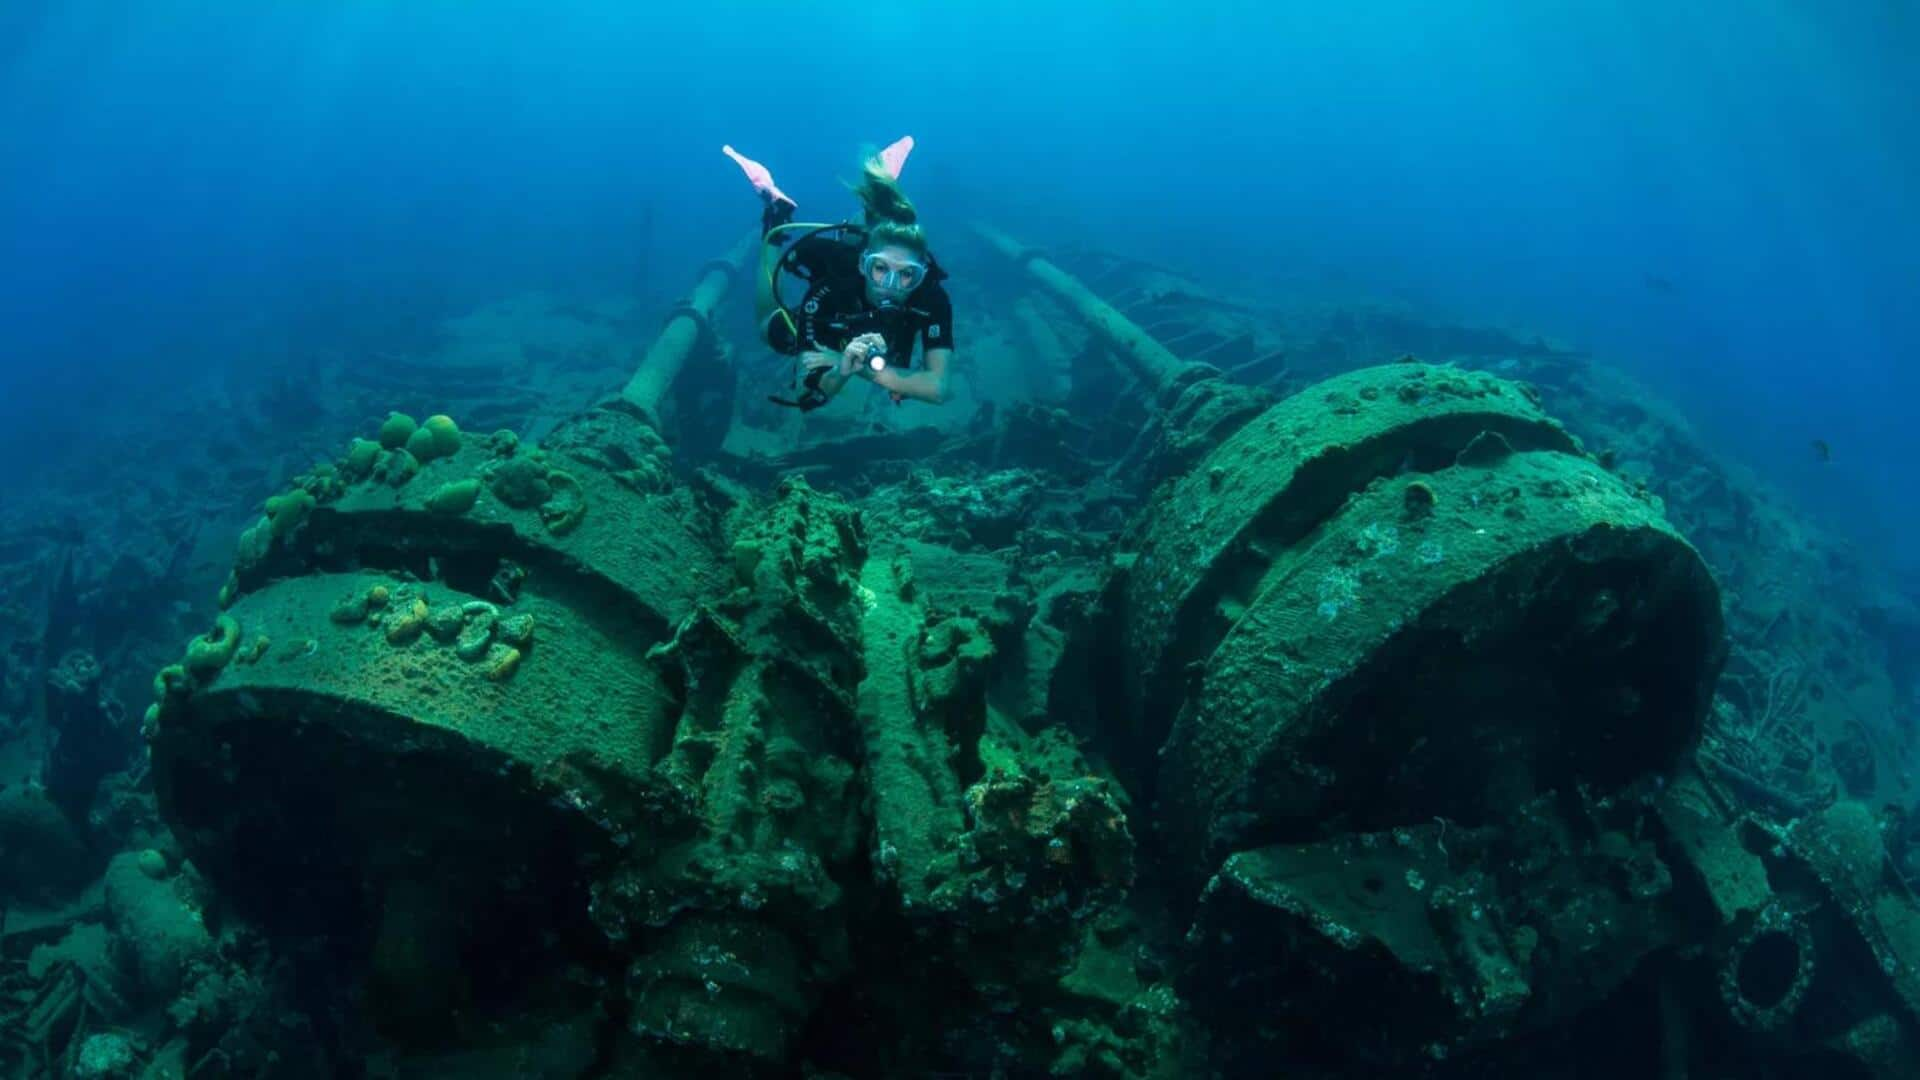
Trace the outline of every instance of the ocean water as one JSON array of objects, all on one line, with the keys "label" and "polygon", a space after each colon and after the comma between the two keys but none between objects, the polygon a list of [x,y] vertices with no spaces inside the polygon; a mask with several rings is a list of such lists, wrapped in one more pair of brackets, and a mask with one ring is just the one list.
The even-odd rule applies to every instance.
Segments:
[{"label": "ocean water", "polygon": [[[1893,930],[1817,920],[1854,894],[1703,902],[1635,929],[1648,963],[1590,980],[1611,990],[1495,1038],[1488,1015],[1528,1015],[1579,950],[1544,924],[1504,972],[1451,975],[1483,996],[1471,1020],[1347,1053],[1295,1034],[1275,1041],[1218,987],[1322,979],[1335,962],[1281,932],[1243,931],[1274,964],[1234,968],[1239,909],[1201,910],[1179,859],[1178,778],[1153,764],[1162,739],[1246,704],[1228,691],[1188,699],[1100,623],[1174,638],[1164,655],[1199,664],[1227,646],[1193,615],[1153,615],[1148,562],[1208,559],[1143,525],[1154,485],[1201,460],[1134,450],[1113,429],[1155,432],[1148,395],[973,227],[1004,229],[1123,307],[1157,291],[1192,303],[1148,333],[1233,339],[1207,318],[1251,319],[1245,362],[1287,352],[1281,397],[1401,354],[1543,384],[1544,405],[1699,550],[1717,592],[1693,592],[1692,563],[1652,542],[1636,575],[1593,580],[1588,616],[1549,624],[1569,642],[1617,634],[1619,671],[1657,641],[1679,675],[1634,677],[1621,724],[1671,725],[1636,784],[1701,751],[1722,811],[1752,805],[1783,835],[1799,821],[1862,875],[1850,888],[1912,899],[1911,749],[1920,708],[1920,429],[1909,416],[1920,394],[1920,11],[1898,0],[1520,4],[804,3],[8,3],[0,12],[0,596],[8,663],[0,726],[0,919],[0,1062],[20,1075],[261,1075],[517,1075],[551,1075],[620,1074],[649,1058],[626,1038],[709,1048],[734,982],[659,1006],[664,967],[581,945],[580,979],[618,1006],[568,1012],[551,1039],[519,1029],[554,1002],[516,1000],[508,984],[545,987],[529,942],[585,935],[612,879],[554,884],[551,926],[524,905],[465,920],[452,897],[379,878],[360,848],[248,868],[259,851],[218,832],[276,785],[232,784],[182,743],[147,764],[149,681],[220,615],[214,599],[266,498],[313,474],[395,411],[454,414],[471,454],[494,427],[542,438],[620,387],[701,272],[756,227],[760,206],[721,144],[768,164],[805,221],[847,219],[863,154],[910,133],[917,145],[902,176],[955,295],[955,391],[946,405],[888,405],[867,387],[806,421],[761,405],[790,375],[757,340],[737,288],[702,337],[656,473],[644,438],[621,446],[621,489],[796,515],[778,478],[797,470],[865,516],[828,560],[866,607],[822,619],[844,646],[890,610],[872,552],[906,539],[929,592],[898,632],[924,650],[892,704],[967,750],[925,797],[977,825],[1000,766],[1062,785],[1102,776],[1140,847],[1134,910],[1106,874],[1060,888],[1132,952],[1129,991],[1037,990],[1028,962],[1066,939],[1009,930],[994,902],[968,909],[995,960],[929,947],[953,1029],[891,1012],[859,980],[923,928],[888,908],[871,943],[841,942],[798,1011],[740,1009],[738,1044],[670,1067],[854,1075],[1260,1075],[1262,1060],[1339,1073],[1476,1069],[1495,1075],[1612,1075],[1664,1062],[1697,1075],[1748,1075],[1781,1046],[1782,1074],[1910,1075],[1858,1047],[1913,1039],[1905,945],[1874,955],[1889,987],[1822,974],[1811,1019],[1719,1015],[1711,970],[1665,958],[1682,943],[1769,940],[1847,958]],[[724,610],[753,656],[811,632],[730,609],[715,581],[761,590],[771,539],[719,509],[687,536],[727,544],[690,561],[642,617],[669,696],[700,699],[694,611]],[[305,575],[392,572],[395,609],[422,583],[487,600],[488,574],[551,572],[529,555],[477,568],[454,549],[366,539],[359,564],[324,544],[235,578],[262,605]],[[1312,618],[1348,618],[1394,561],[1438,575],[1468,557],[1406,523],[1455,505],[1439,480],[1302,595]],[[892,896],[889,830],[885,796],[865,796],[842,852],[817,829],[782,836],[859,899],[782,885],[834,915]],[[217,938],[225,977],[301,971],[256,999],[196,982],[196,968],[142,950],[141,881],[175,883]],[[526,785],[612,825],[618,798],[569,752],[474,734],[532,770]],[[922,420],[957,438],[998,430],[1031,404],[1079,431],[1054,458],[912,442]],[[1491,864],[1519,857],[1468,828],[1515,792],[1448,758],[1500,794],[1440,798],[1415,822],[1340,802],[1339,821],[1466,830]],[[1015,665],[1044,642],[1110,677],[1015,706]],[[1632,900],[1694,888],[1674,849],[1600,814],[1593,844],[1641,845],[1620,860],[1668,883]],[[295,748],[330,763],[293,786],[306,801],[343,806],[332,746],[240,744],[250,767],[281,769]],[[814,658],[857,713],[884,673],[871,635],[853,663],[824,645]],[[1178,1050],[1125,1021],[1163,984],[1193,1025]],[[878,777],[880,735],[777,737]],[[1249,811],[1224,851],[1327,840]],[[1795,964],[1759,947],[1751,995],[1801,1003]],[[830,768],[755,762],[785,785],[820,812]],[[1231,480],[1175,503],[1197,533],[1233,509]],[[505,680],[540,678],[540,651],[482,636]],[[737,930],[698,930],[700,950],[787,962]],[[670,528],[634,519],[635,565],[673,562]],[[284,897],[325,871],[324,904],[375,913],[333,923]],[[446,1048],[475,1016],[512,1035],[465,1059]],[[553,689],[551,724],[601,723],[592,707]],[[1488,715],[1499,692],[1459,678],[1446,699]],[[1616,1060],[1583,1060],[1610,1022],[1634,1033]],[[479,934],[511,938],[495,971],[473,977]],[[477,821],[519,822],[512,794],[489,793]],[[297,838],[319,828],[285,805],[260,812]],[[82,1049],[110,1058],[116,1036],[138,1063],[82,1070]],[[415,851],[446,843],[449,815],[427,815]],[[548,645],[553,662],[593,671],[596,653]],[[95,1020],[61,1005],[68,964]],[[1088,755],[1060,765],[1049,723]],[[240,715],[287,688],[264,675]],[[666,930],[628,912],[625,942]],[[271,620],[275,651],[309,639]],[[378,832],[342,810],[340,836]],[[1705,1042],[1739,1036],[1719,1067]],[[1219,599],[1229,624],[1256,599]]]},{"label": "ocean water", "polygon": [[[8,402],[41,416],[102,380],[159,379],[156,348],[330,291],[623,281],[644,266],[661,295],[752,206],[714,148],[729,141],[770,164],[807,209],[840,215],[856,149],[912,132],[921,142],[912,185],[937,226],[981,218],[1087,236],[1239,286],[1340,273],[1478,318],[1522,320],[1634,365],[1744,456],[1892,558],[1912,560],[1903,471],[1917,450],[1897,403],[1912,397],[1920,338],[1908,301],[1916,280],[1914,13],[1895,2],[1815,12],[1794,4],[1559,5],[1523,12],[1496,5],[1363,4],[1341,14],[1271,5],[947,5],[721,6],[713,12],[625,11],[609,5],[424,4],[254,8],[213,4],[60,5],[27,1],[5,13],[4,113],[10,138],[0,202],[12,257],[5,263]],[[1833,468],[1815,469],[1805,448],[1817,437],[1836,448]]]}]

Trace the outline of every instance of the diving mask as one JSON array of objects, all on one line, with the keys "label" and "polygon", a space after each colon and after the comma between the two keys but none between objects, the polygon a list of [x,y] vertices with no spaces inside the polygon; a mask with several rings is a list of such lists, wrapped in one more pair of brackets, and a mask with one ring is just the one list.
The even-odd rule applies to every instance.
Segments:
[{"label": "diving mask", "polygon": [[927,277],[927,265],[913,260],[896,260],[878,252],[866,252],[861,257],[859,265],[861,272],[869,284],[875,287],[906,293],[918,287]]}]

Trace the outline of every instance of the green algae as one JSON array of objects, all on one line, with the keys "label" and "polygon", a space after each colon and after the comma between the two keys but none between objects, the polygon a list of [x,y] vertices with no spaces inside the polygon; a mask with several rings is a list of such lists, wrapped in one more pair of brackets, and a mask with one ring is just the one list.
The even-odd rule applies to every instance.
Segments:
[{"label": "green algae", "polygon": [[381,445],[378,441],[355,438],[351,443],[341,466],[343,474],[354,480],[364,479],[371,475],[382,449]]},{"label": "green algae", "polygon": [[193,683],[186,667],[182,664],[173,664],[163,667],[156,675],[152,684],[155,697],[161,700],[191,692]]},{"label": "green algae", "polygon": [[405,447],[418,428],[413,418],[405,414],[394,412],[382,423],[377,436],[380,446],[388,450],[397,450]]},{"label": "green algae", "polygon": [[452,419],[444,415],[436,415],[430,417],[407,437],[404,447],[416,460],[423,464],[451,456],[459,451],[461,444],[461,435],[457,426]]},{"label": "green algae", "polygon": [[481,481],[472,477],[444,484],[433,492],[427,499],[427,508],[434,513],[453,515],[465,513],[474,507],[481,490]]},{"label": "green algae", "polygon": [[276,540],[284,538],[305,521],[317,504],[315,497],[303,489],[269,497],[265,502],[264,510],[270,525],[271,537]]},{"label": "green algae", "polygon": [[231,661],[240,647],[240,627],[231,615],[221,614],[212,628],[189,643],[185,660],[185,667],[200,679],[207,679],[215,675]]},{"label": "green algae", "polygon": [[462,444],[462,435],[455,421],[449,416],[442,414],[435,414],[422,423],[422,428],[430,433],[432,439],[433,455],[437,458],[449,457],[458,452]]},{"label": "green algae", "polygon": [[404,445],[404,450],[422,465],[429,463],[438,457],[437,442],[432,432],[424,427],[415,430]]}]

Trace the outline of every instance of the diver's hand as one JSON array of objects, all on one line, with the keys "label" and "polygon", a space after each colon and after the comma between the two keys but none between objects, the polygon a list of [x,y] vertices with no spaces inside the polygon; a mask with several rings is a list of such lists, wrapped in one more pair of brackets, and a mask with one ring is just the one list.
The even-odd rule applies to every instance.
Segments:
[{"label": "diver's hand", "polygon": [[842,375],[867,370],[871,358],[876,352],[885,353],[885,338],[877,333],[866,333],[857,337],[846,346],[843,354],[847,366],[842,369]]},{"label": "diver's hand", "polygon": [[841,355],[830,351],[815,350],[805,352],[801,358],[804,369],[809,374],[821,369],[835,370],[843,367],[844,361]]}]

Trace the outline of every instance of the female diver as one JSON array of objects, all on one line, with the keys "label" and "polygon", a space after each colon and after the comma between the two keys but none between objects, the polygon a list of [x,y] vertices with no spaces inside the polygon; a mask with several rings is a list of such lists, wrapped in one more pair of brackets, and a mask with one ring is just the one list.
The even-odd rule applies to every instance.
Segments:
[{"label": "female diver", "polygon": [[[864,208],[863,224],[793,223],[794,201],[781,192],[765,167],[724,146],[722,151],[738,163],[765,203],[757,311],[763,336],[774,351],[798,358],[795,398],[771,397],[774,402],[809,411],[830,401],[853,378],[863,378],[890,392],[896,403],[908,399],[937,404],[945,400],[953,349],[952,304],[940,281],[946,276],[933,258],[914,208],[898,188],[898,176],[914,142],[907,136],[868,160],[855,193]],[[806,283],[797,305],[788,305],[780,293],[783,273]],[[922,346],[923,370],[911,371],[915,337]]]}]

